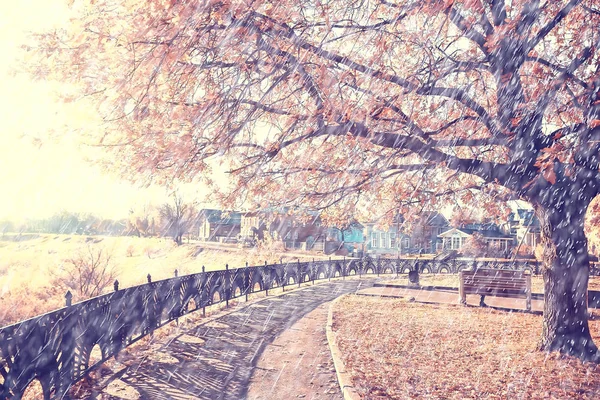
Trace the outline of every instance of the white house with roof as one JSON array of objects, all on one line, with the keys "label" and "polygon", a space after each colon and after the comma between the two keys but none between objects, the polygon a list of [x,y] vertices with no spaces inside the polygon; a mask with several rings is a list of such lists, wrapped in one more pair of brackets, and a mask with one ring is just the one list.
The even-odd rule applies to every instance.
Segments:
[{"label": "white house with roof", "polygon": [[505,234],[498,229],[498,227],[492,224],[473,224],[463,227],[450,229],[438,235],[442,242],[442,246],[444,250],[460,250],[466,243],[469,238],[476,232],[482,235],[484,239],[490,247],[502,251],[507,251],[512,248],[514,241],[513,236]]}]

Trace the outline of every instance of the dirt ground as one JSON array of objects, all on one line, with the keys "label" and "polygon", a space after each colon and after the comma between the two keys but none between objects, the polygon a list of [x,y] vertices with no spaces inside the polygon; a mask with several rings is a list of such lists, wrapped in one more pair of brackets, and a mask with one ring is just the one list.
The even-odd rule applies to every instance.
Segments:
[{"label": "dirt ground", "polygon": [[[335,304],[333,326],[346,368],[351,374],[353,385],[363,399],[600,399],[600,366],[582,363],[577,359],[537,351],[536,347],[541,333],[542,317],[536,314],[502,311],[486,308],[441,304],[424,304],[403,299],[388,299],[355,295],[346,297]],[[589,324],[596,343],[600,342],[600,313],[594,310]]]}]

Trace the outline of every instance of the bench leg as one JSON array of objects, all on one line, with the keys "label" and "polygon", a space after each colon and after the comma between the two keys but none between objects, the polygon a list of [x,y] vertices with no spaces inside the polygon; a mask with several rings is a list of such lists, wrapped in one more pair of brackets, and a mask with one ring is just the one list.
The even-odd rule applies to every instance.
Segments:
[{"label": "bench leg", "polygon": [[526,275],[526,291],[527,289],[526,296],[526,309],[527,311],[531,311],[531,296],[532,298],[531,291],[531,275]]},{"label": "bench leg", "polygon": [[486,306],[484,299],[485,301],[485,295],[480,295],[480,301],[479,306],[482,307],[487,307],[487,304]]},{"label": "bench leg", "polygon": [[466,305],[466,294],[464,290],[464,282],[463,273],[461,270],[459,273],[459,304]]}]

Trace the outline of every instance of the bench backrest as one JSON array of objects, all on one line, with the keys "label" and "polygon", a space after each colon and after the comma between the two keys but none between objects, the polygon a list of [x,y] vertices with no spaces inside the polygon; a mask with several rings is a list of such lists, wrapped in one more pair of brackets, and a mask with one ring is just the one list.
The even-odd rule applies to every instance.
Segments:
[{"label": "bench backrest", "polygon": [[516,294],[521,293],[525,293],[528,291],[530,275],[526,275],[523,271],[501,270],[489,269],[478,269],[474,271],[466,270],[460,272],[460,282],[466,292],[473,293],[478,293],[482,294],[489,293],[512,293]]}]

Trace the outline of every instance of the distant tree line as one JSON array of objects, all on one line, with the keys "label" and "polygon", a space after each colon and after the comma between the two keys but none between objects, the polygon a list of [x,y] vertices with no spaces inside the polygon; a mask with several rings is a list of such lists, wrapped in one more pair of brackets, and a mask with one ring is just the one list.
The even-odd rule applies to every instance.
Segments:
[{"label": "distant tree line", "polygon": [[90,214],[61,211],[47,218],[31,219],[18,223],[7,219],[0,221],[0,231],[2,234],[9,233],[39,233],[94,235],[98,234],[107,235],[121,235],[128,234],[128,223],[127,219],[114,220],[101,218]]},{"label": "distant tree line", "polygon": [[178,245],[182,244],[182,238],[193,231],[198,222],[198,213],[194,204],[185,202],[180,195],[174,194],[172,200],[157,207],[148,205],[130,210],[128,218],[118,219],[108,219],[99,217],[89,213],[81,213],[65,211],[58,212],[48,218],[36,219],[28,219],[24,222],[17,223],[8,219],[0,220],[0,235],[11,233],[32,233],[96,235],[149,237],[162,236],[170,236]]}]

